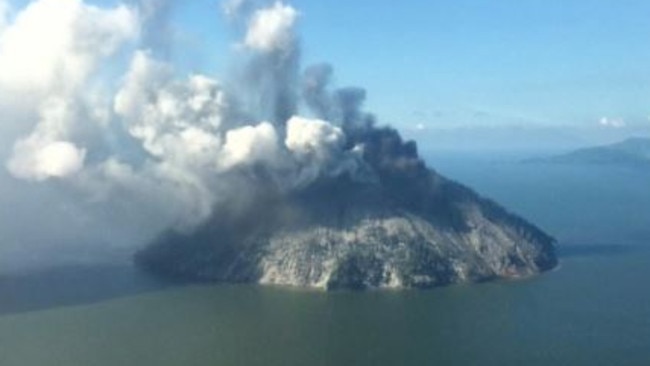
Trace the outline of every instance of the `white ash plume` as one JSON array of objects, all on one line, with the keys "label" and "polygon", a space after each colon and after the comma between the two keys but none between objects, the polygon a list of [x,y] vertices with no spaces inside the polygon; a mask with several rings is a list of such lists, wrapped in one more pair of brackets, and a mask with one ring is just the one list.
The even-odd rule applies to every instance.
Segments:
[{"label": "white ash plume", "polygon": [[[366,92],[359,88],[331,89],[332,68],[326,64],[300,72],[299,11],[280,1],[255,8],[253,1],[229,1],[227,15],[246,25],[239,44],[239,56],[245,60],[245,70],[237,88],[223,83],[212,76],[200,74],[181,75],[166,53],[165,37],[157,40],[153,32],[157,26],[165,28],[174,9],[170,0],[140,0],[133,6],[98,7],[79,0],[37,0],[16,11],[0,31],[0,95],[14,95],[0,102],[10,116],[20,116],[21,126],[6,160],[7,170],[14,178],[48,184],[65,191],[73,201],[83,201],[89,212],[102,211],[97,220],[111,214],[131,218],[129,225],[149,228],[145,238],[167,230],[189,232],[215,218],[242,215],[259,207],[258,199],[269,192],[280,197],[310,186],[321,178],[345,176],[362,183],[377,183],[385,166],[412,167],[419,161],[414,144],[404,144],[393,129],[374,130],[374,118],[362,110]],[[301,104],[309,107],[316,118],[301,110]],[[127,65],[118,71],[116,65]]]}]

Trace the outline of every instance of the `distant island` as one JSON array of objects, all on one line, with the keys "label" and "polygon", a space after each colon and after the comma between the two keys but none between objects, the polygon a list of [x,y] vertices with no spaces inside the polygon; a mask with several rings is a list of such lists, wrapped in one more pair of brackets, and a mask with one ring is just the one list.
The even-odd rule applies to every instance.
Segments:
[{"label": "distant island", "polygon": [[531,163],[573,164],[609,165],[626,166],[639,166],[650,167],[650,138],[633,137],[614,144],[585,148],[580,149],[564,154],[548,157],[529,159],[524,162]]}]

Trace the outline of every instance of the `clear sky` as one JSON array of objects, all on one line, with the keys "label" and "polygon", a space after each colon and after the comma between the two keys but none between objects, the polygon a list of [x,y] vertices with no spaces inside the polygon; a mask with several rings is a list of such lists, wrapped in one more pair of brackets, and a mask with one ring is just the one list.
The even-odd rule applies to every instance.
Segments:
[{"label": "clear sky", "polygon": [[317,57],[329,57],[337,65],[342,77],[353,79],[369,87],[374,102],[387,117],[399,118],[413,112],[432,114],[458,109],[469,109],[551,123],[575,123],[597,121],[602,115],[644,119],[650,110],[650,37],[650,1],[601,1],[597,0],[557,1],[542,0],[504,1],[492,0],[414,1],[397,6],[391,1],[359,0],[346,3],[346,9],[315,5],[316,1],[304,1],[305,20],[303,24],[309,53]]},{"label": "clear sky", "polygon": [[[544,124],[596,124],[604,117],[624,120],[627,124],[647,123],[650,112],[650,2],[645,0],[437,0],[429,1],[357,0],[351,1],[293,0],[292,4],[300,10],[305,62],[328,61],[335,65],[339,85],[356,84],[366,87],[370,92],[369,106],[387,121],[399,125],[422,123],[461,123],[456,119],[472,119],[475,123],[524,122]],[[208,29],[225,35],[228,31],[216,14],[215,1],[198,0],[179,12],[179,25],[196,34],[207,34]],[[211,40],[217,46],[202,61],[228,62],[222,56],[226,54],[224,39],[218,36]]]}]

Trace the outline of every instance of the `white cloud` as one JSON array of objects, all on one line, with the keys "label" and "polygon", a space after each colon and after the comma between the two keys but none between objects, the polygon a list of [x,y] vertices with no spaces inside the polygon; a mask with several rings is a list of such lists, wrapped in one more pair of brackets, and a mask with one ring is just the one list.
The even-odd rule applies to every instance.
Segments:
[{"label": "white cloud", "polygon": [[30,140],[26,140],[18,143],[14,148],[14,159],[8,163],[8,168],[16,177],[41,181],[50,178],[64,178],[80,171],[83,166],[86,152],[69,142],[63,141],[51,141],[53,142]]},{"label": "white cloud", "polygon": [[303,118],[295,115],[287,123],[285,145],[290,152],[296,164],[294,170],[291,184],[295,187],[305,186],[322,176],[333,177],[339,176],[345,173],[350,174],[356,181],[376,181],[371,169],[363,161],[363,146],[357,146],[350,151],[344,151],[346,139],[344,132],[338,127],[324,120]]},{"label": "white cloud", "polygon": [[170,83],[173,76],[173,70],[166,64],[158,62],[150,57],[146,52],[138,51],[133,55],[129,69],[127,73],[122,87],[115,96],[114,107],[116,113],[128,119],[139,119],[144,112],[149,108],[154,108],[148,105],[156,102],[155,95],[165,84]]},{"label": "white cloud", "polygon": [[239,17],[239,16],[247,4],[248,0],[224,0],[221,5],[223,13],[229,18],[232,19]]},{"label": "white cloud", "polygon": [[146,154],[144,163],[137,167],[131,162],[123,162],[113,159],[106,162],[100,172],[105,177],[89,177],[90,181],[104,180],[116,186],[105,188],[112,191],[117,187],[128,192],[149,192],[145,194],[136,193],[135,197],[143,197],[148,207],[162,206],[158,210],[167,211],[171,221],[182,227],[192,226],[209,216],[217,198],[217,185],[225,185],[227,181],[215,182],[222,170],[224,150],[222,127],[229,117],[231,108],[224,91],[216,80],[200,75],[194,75],[180,80],[175,77],[173,68],[168,64],[153,59],[148,52],[139,51],[134,54],[123,84],[114,98],[114,111],[126,133],[138,143]]},{"label": "white cloud", "polygon": [[224,149],[223,167],[228,168],[243,164],[251,164],[259,162],[268,162],[272,163],[278,159],[278,137],[275,128],[269,122],[263,122],[256,126],[247,126],[231,130],[226,133],[226,139]]},{"label": "white cloud", "polygon": [[218,82],[205,76],[195,75],[184,81],[174,80],[173,70],[166,64],[153,60],[146,52],[137,52],[134,56],[123,87],[117,93],[114,104],[115,113],[121,118],[130,135],[142,143],[142,147],[157,160],[194,169],[217,166],[216,158],[221,148],[220,128],[230,114],[230,106],[224,92]]},{"label": "white cloud", "polygon": [[[225,202],[236,206],[250,198],[250,189],[260,184],[275,184],[278,189],[292,189],[325,175],[363,171],[360,146],[352,152],[344,151],[345,138],[342,130],[326,121],[293,116],[284,128],[249,117],[260,114],[257,110],[240,111],[234,96],[229,95],[217,80],[203,75],[178,76],[172,65],[154,59],[155,51],[134,51],[131,55],[118,53],[123,50],[129,52],[140,36],[146,44],[147,22],[164,21],[166,8],[173,0],[139,0],[140,10],[126,6],[104,7],[89,5],[81,0],[34,0],[20,10],[12,9],[10,20],[0,36],[0,101],[2,124],[22,124],[11,136],[0,135],[10,141],[6,168],[16,178],[39,181],[63,179],[90,201],[71,194],[70,202],[96,204],[87,212],[106,211],[99,222],[125,215],[119,225],[130,224],[141,239],[144,225],[156,234],[165,229],[189,228],[209,218],[215,208]],[[291,6],[277,3],[252,14],[244,44],[263,58],[297,50],[294,29],[298,14]],[[281,75],[295,75],[297,63],[287,62],[280,71],[264,61],[259,66],[272,69],[260,71],[275,74],[271,78],[277,93],[296,86],[293,79]],[[259,166],[269,168],[262,182],[253,178]],[[106,71],[122,76],[116,84],[108,81]],[[0,22],[7,18],[2,15],[6,0],[0,0]],[[113,62],[117,56],[130,58],[130,62]],[[269,85],[256,85],[258,94]],[[234,1],[231,5],[241,6],[244,2]],[[271,103],[280,98],[265,98]],[[244,95],[242,104],[252,95]]]},{"label": "white cloud", "polygon": [[0,34],[2,33],[8,22],[10,8],[9,4],[7,0],[0,0]]},{"label": "white cloud", "polygon": [[168,11],[169,8],[172,4],[173,0],[139,0],[140,7],[142,15],[145,21],[155,18]]},{"label": "white cloud", "polygon": [[341,151],[345,140],[344,134],[341,129],[325,121],[316,119],[310,119],[294,116],[287,123],[287,135],[285,140],[285,144],[289,150],[303,158],[311,158],[320,161],[325,161],[332,157],[333,152]]},{"label": "white cloud", "polygon": [[75,110],[74,102],[67,101],[62,98],[53,97],[41,106],[39,122],[34,130],[28,137],[18,140],[13,147],[13,153],[7,165],[8,170],[15,176],[23,179],[38,180],[45,180],[51,178],[62,178],[77,172],[83,167],[86,151],[78,148],[69,140],[74,122],[78,117],[79,111]]},{"label": "white cloud", "polygon": [[76,173],[83,167],[86,151],[78,147],[74,140],[105,121],[108,116],[101,114],[106,110],[99,105],[101,98],[97,98],[87,83],[102,62],[116,52],[121,45],[137,36],[138,25],[136,11],[125,6],[103,9],[85,4],[80,0],[39,0],[31,3],[16,14],[0,36],[0,94],[11,95],[13,101],[6,108],[4,115],[10,118],[20,115],[32,116],[34,120],[6,122],[35,125],[27,136],[15,142],[7,167],[12,174],[23,179],[45,180],[51,178],[60,178]]},{"label": "white cloud", "polygon": [[30,4],[16,16],[0,37],[0,86],[11,90],[49,92],[55,89],[68,92],[71,88],[79,88],[95,68],[99,60],[112,54],[126,41],[135,38],[138,32],[137,16],[135,11],[123,5],[110,9],[103,9],[84,4],[81,0],[39,0]]},{"label": "white cloud", "polygon": [[627,126],[626,121],[621,118],[615,118],[603,117],[599,120],[599,124],[601,127],[612,128],[623,128]]},{"label": "white cloud", "polygon": [[247,33],[244,42],[247,47],[254,50],[263,52],[286,51],[291,49],[295,40],[294,29],[298,16],[298,12],[293,8],[280,2],[276,2],[272,7],[267,8],[256,11],[250,21]]}]

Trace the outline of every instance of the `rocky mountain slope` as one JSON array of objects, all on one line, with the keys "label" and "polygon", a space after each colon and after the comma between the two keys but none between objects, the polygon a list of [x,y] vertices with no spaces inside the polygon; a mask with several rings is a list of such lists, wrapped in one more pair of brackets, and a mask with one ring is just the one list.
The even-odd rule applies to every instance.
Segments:
[{"label": "rocky mountain slope", "polygon": [[449,180],[427,168],[418,157],[414,144],[402,142],[396,132],[390,129],[376,129],[377,136],[363,138],[367,148],[364,158],[376,175],[374,182],[359,182],[348,176],[324,178],[309,186],[288,195],[264,190],[256,193],[255,204],[234,217],[231,211],[223,215],[217,214],[200,228],[189,234],[168,233],[136,256],[137,262],[153,272],[173,277],[199,281],[246,282],[331,289],[346,288],[424,288],[463,282],[472,282],[532,275],[553,268],[557,263],[553,239],[539,229],[458,183]]}]

